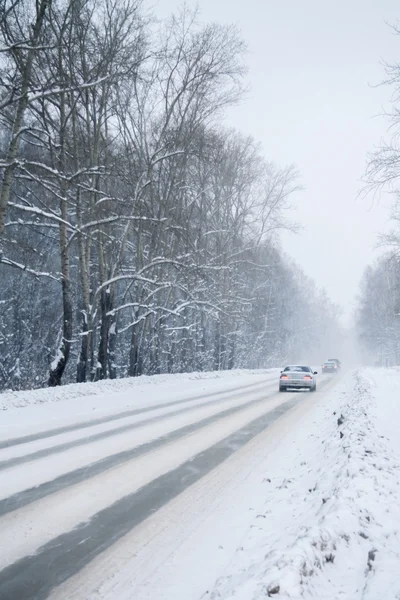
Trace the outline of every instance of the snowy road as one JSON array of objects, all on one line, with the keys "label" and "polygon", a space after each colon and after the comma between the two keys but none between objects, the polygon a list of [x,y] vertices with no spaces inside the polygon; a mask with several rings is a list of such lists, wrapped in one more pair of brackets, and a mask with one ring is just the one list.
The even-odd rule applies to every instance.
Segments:
[{"label": "snowy road", "polygon": [[[40,424],[21,435],[0,439],[0,528],[1,532],[0,579],[0,600],[56,598],[123,598],[123,591],[114,589],[113,574],[129,562],[129,572],[117,581],[129,579],[127,598],[147,599],[148,578],[158,560],[163,562],[177,539],[188,537],[189,525],[196,524],[196,515],[207,515],[216,509],[213,503],[235,497],[231,478],[241,478],[259,456],[264,456],[269,444],[278,439],[283,427],[294,426],[296,412],[306,410],[337,381],[333,378],[320,378],[318,393],[277,393],[276,374],[248,383],[227,388],[127,410],[119,410],[97,417],[46,429]],[[210,580],[219,563],[214,559],[209,568]],[[108,591],[96,592],[102,582],[107,582]],[[240,511],[240,496],[234,499]],[[197,597],[194,583],[193,598]]]}]

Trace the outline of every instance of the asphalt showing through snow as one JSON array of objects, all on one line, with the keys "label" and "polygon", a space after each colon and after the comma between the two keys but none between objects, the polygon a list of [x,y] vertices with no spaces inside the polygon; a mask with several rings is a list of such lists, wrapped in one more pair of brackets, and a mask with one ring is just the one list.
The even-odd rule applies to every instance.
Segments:
[{"label": "asphalt showing through snow", "polygon": [[[255,399],[246,403],[235,406],[170,432],[143,444],[132,448],[106,457],[100,460],[60,476],[52,480],[17,493],[0,501],[0,516],[4,515],[61,490],[95,476],[156,449],[163,445],[177,440],[206,426],[214,423],[245,409],[264,402],[270,397],[277,395],[275,392],[269,395],[263,394]],[[146,424],[143,420],[138,426]],[[172,415],[176,413],[168,413]]]},{"label": "asphalt showing through snow", "polygon": [[172,401],[161,404],[153,404],[150,406],[130,410],[101,417],[86,421],[44,431],[15,438],[11,438],[0,441],[0,449],[2,449],[51,437],[70,432],[106,423],[136,415],[185,403],[192,402],[211,397],[218,397],[224,395],[228,395],[230,399],[241,394],[242,391],[270,383],[272,379],[268,379],[263,381],[250,384],[232,389],[227,389],[216,392],[211,392],[179,400]]},{"label": "asphalt showing through snow", "polygon": [[176,468],[158,477],[137,491],[121,499],[94,515],[89,522],[83,523],[69,532],[59,536],[43,546],[33,555],[27,556],[0,571],[0,600],[44,600],[53,589],[77,573],[99,554],[108,548],[144,520],[228,458],[243,446],[303,400],[302,395],[297,393],[295,397],[251,422]]},{"label": "asphalt showing through snow", "polygon": [[[111,437],[118,434],[124,433],[176,416],[195,410],[223,402],[227,402],[242,396],[243,392],[239,392],[221,400],[220,398],[210,401],[183,408],[160,415],[154,416],[146,419],[94,434],[39,450],[30,454],[14,457],[0,462],[0,471],[6,469],[47,457],[51,455],[65,451],[78,446],[85,445]],[[263,383],[257,384],[264,390],[276,385],[272,383],[267,384]],[[158,406],[152,409],[153,411],[159,408]]]}]

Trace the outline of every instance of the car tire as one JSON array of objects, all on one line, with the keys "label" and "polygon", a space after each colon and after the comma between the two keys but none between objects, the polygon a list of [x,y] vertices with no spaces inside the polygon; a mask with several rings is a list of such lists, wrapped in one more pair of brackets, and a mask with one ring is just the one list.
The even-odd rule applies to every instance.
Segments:
[{"label": "car tire", "polygon": [[279,390],[279,392],[285,392],[287,388],[285,387],[281,387],[280,385]]},{"label": "car tire", "polygon": [[311,388],[310,389],[311,392],[316,392],[317,388],[316,384]]}]

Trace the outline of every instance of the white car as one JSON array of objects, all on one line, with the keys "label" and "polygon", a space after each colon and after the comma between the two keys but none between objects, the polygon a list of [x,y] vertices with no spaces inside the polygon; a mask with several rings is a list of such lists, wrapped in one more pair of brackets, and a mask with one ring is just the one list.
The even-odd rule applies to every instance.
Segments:
[{"label": "white car", "polygon": [[315,392],[317,388],[316,377],[318,373],[309,366],[299,365],[288,365],[281,372],[279,382],[279,391],[282,392],[286,391],[290,388],[295,389],[308,389],[312,392]]}]

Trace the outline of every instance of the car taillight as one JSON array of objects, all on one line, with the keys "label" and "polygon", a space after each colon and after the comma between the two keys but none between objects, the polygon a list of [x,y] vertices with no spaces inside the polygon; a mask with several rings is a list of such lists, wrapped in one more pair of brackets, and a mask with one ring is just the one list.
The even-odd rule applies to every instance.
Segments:
[{"label": "car taillight", "polygon": [[286,375],[282,375],[281,374],[280,379],[288,379],[288,376]]},{"label": "car taillight", "polygon": [[311,376],[307,375],[306,375],[302,378],[306,380],[310,380],[313,378]]}]

